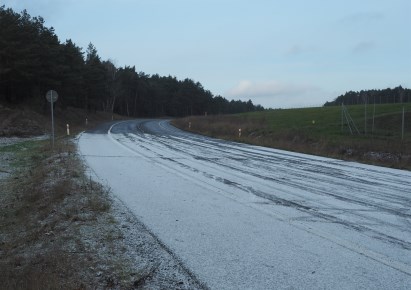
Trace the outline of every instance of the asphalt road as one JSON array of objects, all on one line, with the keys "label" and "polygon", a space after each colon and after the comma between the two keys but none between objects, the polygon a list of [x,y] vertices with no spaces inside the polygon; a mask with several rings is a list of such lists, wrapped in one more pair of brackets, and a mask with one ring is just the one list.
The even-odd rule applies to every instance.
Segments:
[{"label": "asphalt road", "polygon": [[205,287],[216,289],[405,289],[411,289],[411,172],[384,168],[213,139],[177,130],[165,120],[135,120],[108,124],[79,136],[79,150],[98,179],[110,186],[114,195],[123,201],[134,213]]}]

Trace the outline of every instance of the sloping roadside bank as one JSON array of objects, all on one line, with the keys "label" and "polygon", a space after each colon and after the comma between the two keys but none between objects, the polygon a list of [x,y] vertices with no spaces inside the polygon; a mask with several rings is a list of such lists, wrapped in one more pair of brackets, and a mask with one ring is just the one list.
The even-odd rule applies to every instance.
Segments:
[{"label": "sloping roadside bank", "polygon": [[54,289],[58,288],[71,289],[197,289],[201,287],[179,263],[135,217],[118,201],[111,195],[108,189],[92,181],[85,173],[85,169],[76,152],[76,146],[70,138],[57,139],[55,149],[51,150],[48,141],[29,140],[0,146],[3,173],[0,182],[0,257],[1,289]]}]

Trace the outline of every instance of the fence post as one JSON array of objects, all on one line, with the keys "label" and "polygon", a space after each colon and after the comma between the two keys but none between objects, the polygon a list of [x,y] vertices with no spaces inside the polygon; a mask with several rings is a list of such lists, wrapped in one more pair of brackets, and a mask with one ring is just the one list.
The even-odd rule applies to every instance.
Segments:
[{"label": "fence post", "polygon": [[402,141],[404,138],[404,130],[405,116],[405,108],[403,105],[402,120]]}]

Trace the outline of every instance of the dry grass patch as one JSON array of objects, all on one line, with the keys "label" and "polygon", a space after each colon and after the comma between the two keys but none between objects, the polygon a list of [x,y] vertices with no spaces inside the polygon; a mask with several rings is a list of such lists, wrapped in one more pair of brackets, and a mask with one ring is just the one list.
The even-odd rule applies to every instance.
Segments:
[{"label": "dry grass patch", "polygon": [[25,142],[7,146],[0,146],[0,157],[4,156],[2,166],[11,173],[0,177],[0,289],[201,289],[202,287],[144,225],[139,222],[120,201],[114,201],[106,188],[85,176],[83,165],[76,153],[75,146],[69,139],[58,138],[54,150],[50,150],[50,143],[45,141]]},{"label": "dry grass patch", "polygon": [[[14,162],[17,171],[9,178],[0,183],[1,204],[0,241],[0,289],[84,289],[109,287],[124,288],[133,286],[133,277],[123,274],[130,272],[130,263],[114,253],[121,250],[116,242],[123,238],[110,213],[110,203],[107,191],[100,185],[93,183],[82,175],[82,165],[74,154],[75,150],[74,145],[68,140],[58,141],[55,151],[51,151],[46,141],[33,144],[20,145],[9,150],[17,150]],[[30,150],[21,150],[22,146],[30,147]],[[123,280],[119,280],[120,272]]]}]

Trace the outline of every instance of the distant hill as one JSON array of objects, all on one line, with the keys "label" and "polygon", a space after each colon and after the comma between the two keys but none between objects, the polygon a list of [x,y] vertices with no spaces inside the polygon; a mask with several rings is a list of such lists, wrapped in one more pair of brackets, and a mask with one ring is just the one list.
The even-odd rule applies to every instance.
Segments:
[{"label": "distant hill", "polygon": [[403,88],[399,86],[393,89],[389,88],[381,90],[361,90],[360,92],[350,91],[344,94],[339,96],[333,101],[324,103],[324,106],[334,106],[343,104],[346,105],[352,105],[368,103],[384,104],[387,103],[404,103],[411,102],[411,89]]}]

